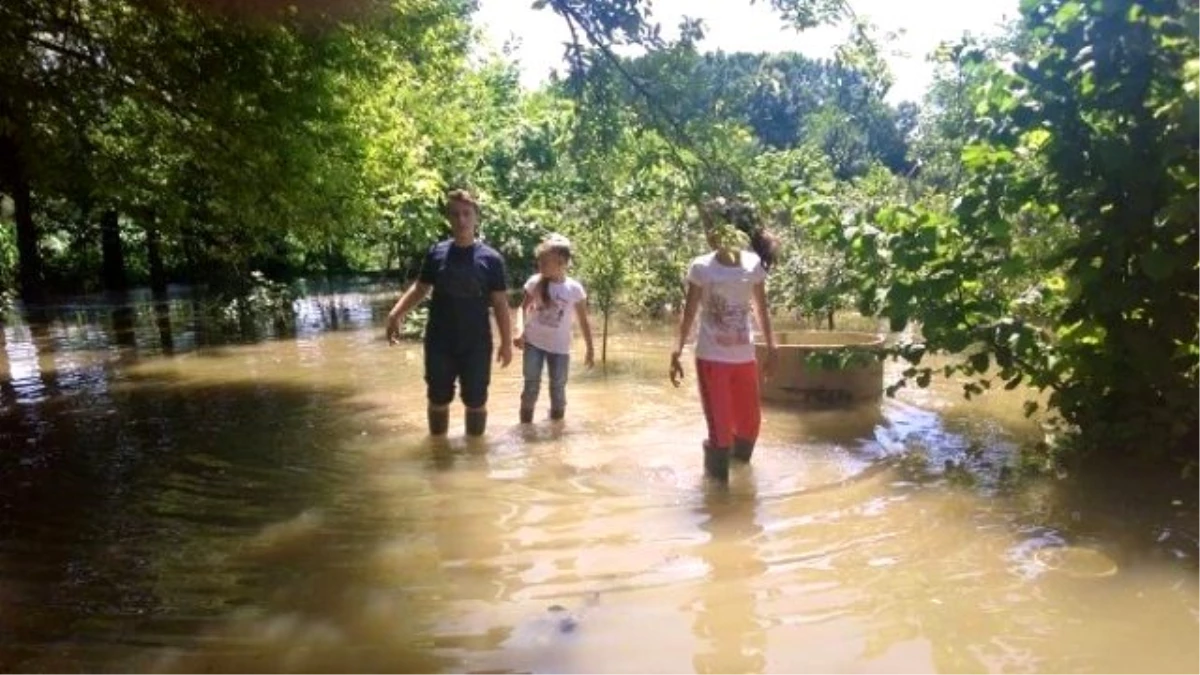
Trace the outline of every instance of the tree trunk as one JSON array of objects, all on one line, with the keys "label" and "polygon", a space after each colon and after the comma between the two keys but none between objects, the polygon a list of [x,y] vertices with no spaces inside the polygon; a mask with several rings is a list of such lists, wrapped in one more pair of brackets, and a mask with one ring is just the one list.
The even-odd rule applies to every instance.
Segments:
[{"label": "tree trunk", "polygon": [[154,295],[166,293],[167,283],[161,252],[161,236],[151,217],[151,223],[145,227],[147,254],[150,278],[150,285]]},{"label": "tree trunk", "polygon": [[834,310],[830,309],[827,314],[828,330],[832,332],[835,328],[834,320],[835,312]]},{"label": "tree trunk", "polygon": [[39,234],[33,218],[31,186],[19,166],[14,169],[15,177],[14,193],[15,213],[19,262],[19,282],[21,298],[27,302],[39,302],[45,298],[45,290],[43,284],[43,263],[39,246]]},{"label": "tree trunk", "polygon": [[33,217],[33,196],[26,150],[21,141],[31,137],[26,107],[26,103],[8,97],[9,92],[0,92],[0,120],[7,119],[8,125],[0,125],[0,189],[9,191],[14,201],[18,255],[18,282],[20,295],[27,302],[40,302],[45,296],[43,281],[43,263],[39,246],[40,237]]},{"label": "tree trunk", "polygon": [[394,252],[394,246],[389,243],[384,246],[385,250],[385,260],[382,269],[381,280],[386,280],[390,275]]},{"label": "tree trunk", "polygon": [[603,308],[602,342],[602,351],[601,358],[602,366],[606,371],[607,361],[607,343],[609,322],[610,308],[607,304]]},{"label": "tree trunk", "polygon": [[124,291],[127,287],[127,282],[124,255],[120,236],[119,215],[115,209],[108,209],[103,212],[100,219],[102,258],[102,265],[105,289],[112,291]]},{"label": "tree trunk", "polygon": [[199,270],[199,259],[201,251],[194,225],[185,225],[181,228],[180,241],[183,257],[183,266],[187,283],[194,285],[200,283]]},{"label": "tree trunk", "polygon": [[340,271],[337,252],[333,242],[327,242],[325,246],[324,257],[324,261],[325,273],[327,277]]}]

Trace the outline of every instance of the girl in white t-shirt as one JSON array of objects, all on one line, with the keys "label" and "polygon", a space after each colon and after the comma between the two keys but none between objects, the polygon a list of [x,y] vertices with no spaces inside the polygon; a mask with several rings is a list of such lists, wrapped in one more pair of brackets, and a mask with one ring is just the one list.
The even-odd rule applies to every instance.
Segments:
[{"label": "girl in white t-shirt", "polygon": [[524,388],[521,396],[520,421],[524,424],[531,423],[539,392],[543,363],[548,369],[550,394],[550,419],[563,420],[566,404],[565,387],[567,383],[572,336],[572,318],[577,316],[586,345],[585,364],[590,369],[594,364],[593,342],[587,311],[587,295],[583,286],[576,280],[566,275],[571,257],[570,241],[560,235],[550,235],[535,251],[539,271],[528,279],[524,287],[525,293],[520,314],[520,324],[514,344],[523,351]]},{"label": "girl in white t-shirt", "polygon": [[709,435],[704,444],[706,474],[719,481],[727,481],[731,454],[736,459],[749,463],[758,436],[761,417],[759,398],[759,371],[752,338],[752,306],[770,356],[762,371],[768,375],[773,367],[776,352],[765,290],[766,271],[775,261],[777,241],[760,225],[751,205],[716,198],[701,210],[707,241],[713,251],[692,260],[687,275],[687,294],[679,329],[677,345],[671,355],[670,378],[676,387],[684,374],[680,360],[698,310],[700,319],[695,350],[697,378]]}]

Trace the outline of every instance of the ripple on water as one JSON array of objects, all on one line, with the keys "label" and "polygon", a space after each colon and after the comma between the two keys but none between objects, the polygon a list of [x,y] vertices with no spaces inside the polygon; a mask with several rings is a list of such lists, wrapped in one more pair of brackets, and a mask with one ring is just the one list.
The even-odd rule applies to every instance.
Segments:
[{"label": "ripple on water", "polygon": [[[555,473],[564,478],[557,486],[560,490],[610,495],[653,495],[669,502],[695,498],[704,482],[701,443],[703,433],[692,420],[681,419],[678,411],[652,424],[639,422],[648,412],[639,411],[603,422],[573,421],[569,427],[548,424],[514,428],[501,432],[488,454],[491,477],[500,480],[523,480]],[[753,492],[761,498],[774,499],[835,486],[871,469],[882,452],[870,439],[849,447],[838,444],[814,445],[766,435],[760,440],[754,456],[752,472],[735,464],[731,488],[737,490],[751,480]]]},{"label": "ripple on water", "polygon": [[[86,407],[92,419],[119,419],[121,438],[142,436],[157,449],[131,481],[116,473],[92,493],[96,471],[63,478],[81,507],[51,493],[43,510],[30,512],[0,554],[0,618],[46,659],[14,662],[31,670],[363,670],[678,671],[1131,670],[1132,657],[1173,670],[1195,653],[1195,579],[1187,570],[1154,577],[1137,558],[1115,570],[1102,544],[1047,526],[1009,500],[939,480],[940,467],[982,445],[985,460],[1009,452],[1009,439],[986,413],[953,416],[956,406],[933,405],[945,389],[852,411],[798,411],[768,406],[753,466],[736,468],[727,491],[708,490],[702,475],[703,416],[693,388],[663,385],[661,361],[670,340],[617,339],[612,376],[573,371],[568,421],[527,424],[515,423],[521,369],[495,370],[494,406],[486,439],[467,442],[456,403],[452,437],[438,444],[426,439],[419,342],[387,349],[374,314],[357,297],[307,304],[298,339],[214,349],[130,367],[63,343],[46,350],[24,338],[8,340],[13,418],[34,444]],[[139,457],[104,445],[93,456],[106,470]],[[120,669],[118,656],[143,651],[163,658]],[[1194,556],[1195,544],[1170,536],[1165,546]],[[899,457],[924,453],[928,464],[911,472]],[[108,340],[86,338],[81,347],[107,349]],[[63,410],[45,403],[71,397]]]}]

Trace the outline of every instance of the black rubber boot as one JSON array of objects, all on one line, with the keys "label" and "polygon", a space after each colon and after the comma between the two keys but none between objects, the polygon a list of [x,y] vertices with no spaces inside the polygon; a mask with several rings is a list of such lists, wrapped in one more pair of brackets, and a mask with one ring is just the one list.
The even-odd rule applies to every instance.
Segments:
[{"label": "black rubber boot", "polygon": [[480,436],[484,434],[487,422],[487,411],[467,410],[465,413],[465,422],[466,434],[469,436]]},{"label": "black rubber boot", "polygon": [[730,457],[729,449],[712,446],[710,442],[705,441],[703,445],[704,449],[704,456],[705,474],[710,478],[722,483],[728,482],[729,477]]},{"label": "black rubber boot", "polygon": [[565,409],[551,409],[549,415],[550,413],[550,419],[555,421],[559,421],[564,419],[565,413]]},{"label": "black rubber boot", "polygon": [[755,441],[735,438],[733,444],[731,452],[733,459],[746,463],[750,462],[755,446]]},{"label": "black rubber boot", "polygon": [[531,424],[533,420],[534,411],[531,409],[521,408],[519,411],[519,418],[521,424]]},{"label": "black rubber boot", "polygon": [[430,408],[427,414],[428,418],[429,434],[437,436],[445,435],[448,431],[449,409],[434,409]]}]

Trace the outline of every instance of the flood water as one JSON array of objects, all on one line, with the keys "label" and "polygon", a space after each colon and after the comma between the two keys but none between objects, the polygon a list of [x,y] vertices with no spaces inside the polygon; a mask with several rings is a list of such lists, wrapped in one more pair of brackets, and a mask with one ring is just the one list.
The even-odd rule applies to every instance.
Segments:
[{"label": "flood water", "polygon": [[350,293],[307,298],[291,335],[248,343],[219,343],[197,322],[188,299],[115,307],[94,301],[53,309],[46,322],[9,321],[0,335],[0,671],[712,672],[1197,672],[1200,657],[1195,496],[1156,494],[1153,487],[1132,484],[1122,498],[1075,493],[1050,480],[1009,485],[1004,469],[1017,445],[1033,436],[1016,396],[964,403],[951,382],[862,409],[808,413],[769,405],[753,465],[734,471],[728,491],[706,489],[701,473],[703,422],[692,370],[679,390],[665,379],[671,327],[626,328],[610,339],[607,372],[573,361],[566,422],[546,421],[545,388],[534,426],[517,425],[520,361],[493,373],[488,434],[476,443],[463,438],[461,406],[454,406],[449,437],[437,443],[427,437],[419,342],[388,348],[381,327],[391,295]]}]

